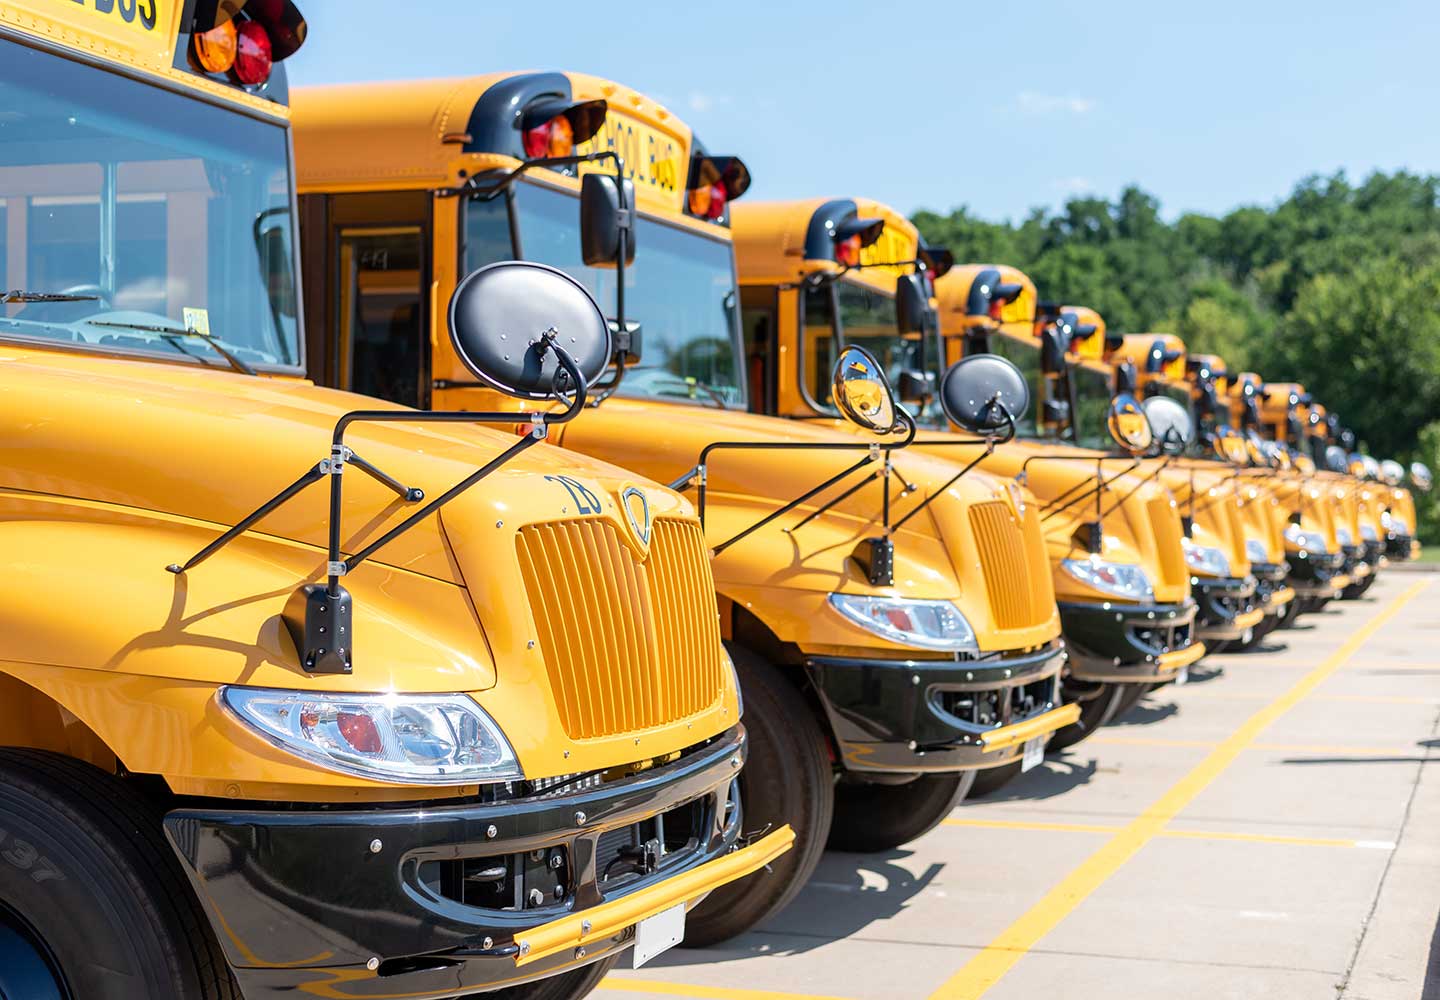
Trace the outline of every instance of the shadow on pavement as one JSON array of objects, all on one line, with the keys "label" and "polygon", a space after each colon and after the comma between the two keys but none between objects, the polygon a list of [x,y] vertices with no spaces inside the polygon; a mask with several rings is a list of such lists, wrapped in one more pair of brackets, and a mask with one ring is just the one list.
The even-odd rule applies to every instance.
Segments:
[{"label": "shadow on pavement", "polygon": [[796,955],[853,936],[874,922],[888,920],[902,911],[912,899],[926,890],[946,867],[940,863],[930,864],[916,875],[899,863],[914,855],[911,851],[900,849],[874,854],[826,853],[816,871],[795,901],[756,930],[715,947],[700,949],[675,948],[654,960],[647,968],[723,963],[763,955]]},{"label": "shadow on pavement", "polygon": [[[1293,758],[1282,758],[1279,762],[1283,764],[1308,765],[1313,764],[1412,763],[1422,764],[1440,761],[1440,757],[1427,755],[1421,756],[1397,755],[1393,756],[1360,756],[1350,757],[1340,756]],[[1440,738],[1431,738],[1415,742],[1418,749],[1425,750],[1440,749]]]},{"label": "shadow on pavement", "polygon": [[1018,776],[990,794],[967,799],[959,805],[962,810],[969,801],[990,803],[1049,799],[1064,794],[1073,788],[1089,783],[1097,773],[1098,763],[1095,758],[1082,759],[1072,753],[1062,751],[1058,756],[1045,758],[1044,764]]},{"label": "shadow on pavement", "polygon": [[1151,725],[1179,714],[1179,705],[1173,701],[1160,704],[1147,698],[1142,700],[1123,714],[1109,721],[1107,725],[1111,727],[1138,726]]}]

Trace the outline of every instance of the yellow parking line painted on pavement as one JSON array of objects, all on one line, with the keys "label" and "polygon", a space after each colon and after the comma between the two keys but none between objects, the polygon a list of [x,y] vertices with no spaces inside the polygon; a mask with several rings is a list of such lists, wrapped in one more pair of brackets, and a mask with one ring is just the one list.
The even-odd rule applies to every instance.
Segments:
[{"label": "yellow parking line painted on pavement", "polygon": [[932,994],[930,1000],[976,1000],[1002,979],[1016,963],[1146,844],[1232,764],[1261,733],[1345,664],[1370,638],[1428,585],[1427,579],[1411,586],[1348,638],[1337,650],[1280,696],[1257,711],[1143,813],[1117,833],[1048,892],[1037,904],[1010,925]]},{"label": "yellow parking line painted on pavement", "polygon": [[[1298,846],[1378,849],[1393,848],[1393,843],[1385,841],[1311,837],[1228,831],[1179,830],[1166,827],[1153,835],[1160,838],[1263,843]],[[1127,826],[1023,821],[961,819],[952,817],[945,820],[942,825],[971,828],[1024,830],[1030,831],[1114,834],[1125,830]]]},{"label": "yellow parking line painted on pavement", "polygon": [[1397,696],[1346,694],[1323,694],[1315,696],[1317,700],[1336,702],[1347,702],[1389,704],[1410,704],[1435,706],[1440,705],[1440,698],[1413,696]]},{"label": "yellow parking line painted on pavement", "polygon": [[[1255,743],[1245,749],[1254,751],[1329,755],[1336,756],[1396,756],[1416,753],[1416,747],[1390,747],[1269,743]],[[1185,740],[1145,737],[1111,736],[1102,733],[1090,738],[1087,742],[1091,744],[1124,745],[1175,748],[1213,748],[1220,745],[1219,741]]]},{"label": "yellow parking line painted on pavement", "polygon": [[619,977],[612,974],[603,979],[597,987],[598,991],[624,991],[642,994],[696,998],[700,1000],[849,1000],[841,997],[745,989],[731,987],[715,987],[677,983],[663,982],[637,978]]}]

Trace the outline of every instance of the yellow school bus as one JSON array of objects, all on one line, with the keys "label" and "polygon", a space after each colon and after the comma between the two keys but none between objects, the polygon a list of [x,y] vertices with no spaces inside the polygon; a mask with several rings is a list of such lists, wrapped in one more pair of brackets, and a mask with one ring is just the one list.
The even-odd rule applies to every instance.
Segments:
[{"label": "yellow school bus", "polygon": [[1236,650],[1252,649],[1271,631],[1295,620],[1294,590],[1289,585],[1283,533],[1285,504],[1272,488],[1270,458],[1259,448],[1258,437],[1249,440],[1231,429],[1231,401],[1226,374],[1215,357],[1188,355],[1184,342],[1172,333],[1128,334],[1113,340],[1104,357],[1114,366],[1128,366],[1142,398],[1165,397],[1175,401],[1188,415],[1195,432],[1190,447],[1170,461],[1160,475],[1176,496],[1186,523],[1187,555],[1205,629],[1216,646]]},{"label": "yellow school bus", "polygon": [[797,847],[759,877],[719,890],[690,915],[687,942],[710,943],[746,930],[793,899],[828,843],[857,851],[898,846],[938,824],[967,789],[975,770],[1017,763],[1073,715],[1055,690],[1062,657],[1058,617],[1046,590],[1007,590],[1032,574],[1033,549],[1011,493],[995,483],[953,479],[953,464],[898,449],[905,435],[874,435],[748,413],[763,393],[742,340],[730,223],[750,178],[742,160],[709,151],[671,110],[624,85],[576,72],[495,73],[444,81],[306,88],[294,98],[313,375],[323,383],[370,390],[412,406],[491,407],[503,402],[461,371],[439,327],[439,307],[464,271],[518,257],[558,267],[591,288],[622,340],[598,406],[554,435],[560,445],[684,487],[702,508],[721,630],[739,671],[753,755],[739,788],[748,830],[791,822]]},{"label": "yellow school bus", "polygon": [[1074,697],[1093,709],[1097,726],[1126,710],[1152,685],[1183,679],[1208,648],[1198,635],[1196,606],[1182,542],[1182,522],[1172,494],[1144,465],[1133,444],[1117,446],[1109,411],[1120,399],[1112,370],[1098,356],[1112,336],[1098,315],[1082,307],[1040,303],[1035,283],[1020,270],[1006,265],[969,264],[958,266],[936,281],[940,342],[946,360],[994,354],[1012,361],[1025,375],[1036,401],[1034,418],[1020,423],[1016,446],[997,450],[984,467],[1023,479],[1040,500],[1060,608],[1067,632]]},{"label": "yellow school bus", "polygon": [[5,555],[0,671],[0,995],[19,998],[446,997],[503,988],[502,997],[580,998],[627,951],[642,962],[676,937],[688,904],[783,855],[792,835],[779,824],[740,850],[735,778],[748,752],[733,671],[721,646],[707,552],[692,502],[633,473],[544,444],[550,428],[585,420],[594,356],[611,338],[597,305],[577,283],[533,264],[493,267],[459,291],[448,331],[473,378],[514,369],[493,352],[503,332],[523,331],[527,395],[554,407],[517,438],[510,413],[422,413],[304,381],[307,358],[296,267],[296,211],[284,61],[305,41],[305,20],[288,1],[10,0],[0,6],[0,397],[6,417],[0,526]]}]

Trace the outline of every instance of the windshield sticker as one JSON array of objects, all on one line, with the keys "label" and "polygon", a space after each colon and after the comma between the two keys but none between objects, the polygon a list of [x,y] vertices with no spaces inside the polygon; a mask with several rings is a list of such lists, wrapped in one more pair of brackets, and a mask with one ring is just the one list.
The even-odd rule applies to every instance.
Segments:
[{"label": "windshield sticker", "polygon": [[211,335],[209,321],[208,310],[203,308],[183,307],[183,321],[187,330],[207,337]]}]

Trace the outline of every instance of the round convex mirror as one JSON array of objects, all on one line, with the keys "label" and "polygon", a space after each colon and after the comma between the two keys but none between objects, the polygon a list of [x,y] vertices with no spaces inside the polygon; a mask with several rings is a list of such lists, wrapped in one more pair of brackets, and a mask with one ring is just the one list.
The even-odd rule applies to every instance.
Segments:
[{"label": "round convex mirror", "polygon": [[1132,394],[1123,392],[1113,396],[1107,412],[1107,427],[1112,438],[1123,450],[1132,454],[1141,454],[1150,448],[1154,440],[1155,434],[1143,408]]},{"label": "round convex mirror", "polygon": [[1431,471],[1425,463],[1417,461],[1411,464],[1409,471],[1412,484],[1422,492],[1428,492],[1432,487],[1432,476]]},{"label": "round convex mirror", "polygon": [[1184,451],[1193,438],[1193,423],[1189,409],[1171,397],[1154,396],[1147,399],[1141,404],[1143,412],[1151,427],[1153,435],[1163,454],[1176,455]]},{"label": "round convex mirror", "polygon": [[1329,470],[1340,473],[1346,473],[1349,469],[1348,457],[1343,447],[1336,445],[1330,445],[1325,448],[1324,453],[1325,462]]},{"label": "round convex mirror", "polygon": [[555,351],[544,347],[544,334],[554,329],[554,344],[568,353],[589,385],[607,368],[612,350],[610,328],[592,296],[579,282],[557,269],[531,262],[507,261],[484,266],[463,278],[451,298],[448,318],[452,344],[463,365],[485,384],[511,396],[535,400],[553,398],[558,390],[569,394],[577,388],[563,378],[557,387],[556,374],[562,370]]},{"label": "round convex mirror", "polygon": [[869,351],[857,346],[846,346],[836,362],[832,375],[832,398],[843,416],[855,424],[878,433],[886,433],[894,428],[896,420],[893,393],[886,375],[879,363]]},{"label": "round convex mirror", "polygon": [[1378,463],[1378,472],[1373,475],[1390,486],[1399,486],[1405,477],[1405,471],[1398,461],[1388,459]]},{"label": "round convex mirror", "polygon": [[993,433],[1007,430],[1013,421],[1018,422],[1028,410],[1030,399],[1029,388],[1023,375],[1013,363],[998,355],[980,354],[965,357],[946,370],[942,377],[939,392],[942,408],[951,422],[970,433]]}]

